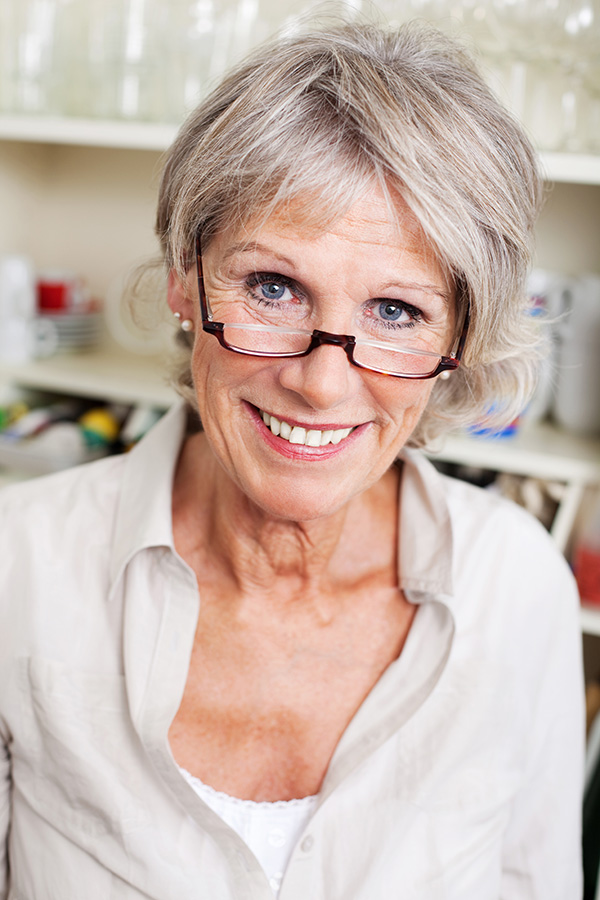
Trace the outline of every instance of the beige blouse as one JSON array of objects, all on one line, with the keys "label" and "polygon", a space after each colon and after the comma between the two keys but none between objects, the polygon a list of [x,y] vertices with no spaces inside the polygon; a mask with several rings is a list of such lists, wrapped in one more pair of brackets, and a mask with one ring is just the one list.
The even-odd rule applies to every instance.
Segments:
[{"label": "beige blouse", "polygon": [[[406,451],[401,488],[399,567],[402,590],[419,608],[402,653],[371,691],[339,742],[309,822],[299,836],[282,877],[279,900],[569,900],[581,895],[580,824],[584,735],[583,692],[577,594],[569,569],[540,525],[508,502],[439,475],[421,453]],[[0,491],[0,897],[15,900],[273,900],[267,876],[245,842],[199,798],[171,757],[166,736],[184,689],[201,596],[194,575],[174,551],[170,513],[172,476],[185,427],[184,410],[178,405],[131,453]]]}]

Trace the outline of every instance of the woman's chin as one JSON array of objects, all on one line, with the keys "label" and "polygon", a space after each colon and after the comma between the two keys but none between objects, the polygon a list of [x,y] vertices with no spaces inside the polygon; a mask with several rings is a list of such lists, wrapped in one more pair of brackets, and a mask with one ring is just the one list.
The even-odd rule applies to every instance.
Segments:
[{"label": "woman's chin", "polygon": [[307,522],[330,517],[336,514],[348,504],[352,496],[352,491],[345,492],[337,490],[325,491],[316,485],[304,486],[297,483],[290,485],[284,485],[274,482],[266,486],[253,486],[247,489],[242,488],[249,501],[265,515],[273,519],[296,522]]}]

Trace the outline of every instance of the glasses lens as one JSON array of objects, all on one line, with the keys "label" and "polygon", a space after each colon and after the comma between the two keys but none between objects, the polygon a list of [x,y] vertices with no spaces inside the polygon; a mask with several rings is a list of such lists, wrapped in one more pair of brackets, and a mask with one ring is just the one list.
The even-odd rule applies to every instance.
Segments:
[{"label": "glasses lens", "polygon": [[363,366],[382,372],[393,374],[409,376],[422,376],[431,374],[438,366],[441,356],[430,352],[408,349],[401,349],[392,346],[388,347],[379,344],[364,342],[357,342],[354,349],[354,358],[356,362]]},{"label": "glasses lens", "polygon": [[230,347],[250,353],[284,355],[304,352],[309,346],[311,339],[311,333],[302,331],[280,329],[270,326],[225,324],[223,333],[226,342]]},{"label": "glasses lens", "polygon": [[[287,356],[304,353],[310,345],[312,336],[311,332],[253,324],[225,324],[223,331],[226,343],[230,348],[251,354],[280,356]],[[362,366],[379,372],[412,377],[426,376],[432,373],[438,365],[442,356],[426,351],[420,351],[416,349],[400,349],[393,345],[387,346],[382,343],[357,341],[354,347],[354,360]]]}]

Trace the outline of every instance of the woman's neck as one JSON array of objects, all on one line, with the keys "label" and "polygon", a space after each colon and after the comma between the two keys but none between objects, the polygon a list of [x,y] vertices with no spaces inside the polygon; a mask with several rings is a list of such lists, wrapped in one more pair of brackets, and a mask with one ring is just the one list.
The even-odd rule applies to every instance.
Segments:
[{"label": "woman's neck", "polygon": [[397,486],[397,472],[391,471],[376,485],[330,516],[306,522],[297,522],[273,518],[249,500],[216,461],[202,434],[188,438],[183,448],[176,474],[173,495],[173,526],[176,549],[203,580],[212,573],[228,579],[228,594],[245,598],[260,597],[262,602],[271,599],[279,605],[302,598],[304,604],[311,598],[319,598],[329,611],[321,613],[327,617],[331,612],[327,598],[341,596],[340,587],[357,583],[376,571],[395,566]]}]

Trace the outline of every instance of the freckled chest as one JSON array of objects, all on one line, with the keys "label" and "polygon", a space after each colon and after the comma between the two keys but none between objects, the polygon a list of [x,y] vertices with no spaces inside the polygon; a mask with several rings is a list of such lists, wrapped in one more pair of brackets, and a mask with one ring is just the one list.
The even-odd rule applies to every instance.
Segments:
[{"label": "freckled chest", "polygon": [[383,588],[344,605],[353,611],[317,628],[301,614],[284,619],[234,621],[215,614],[209,601],[201,615],[182,702],[169,731],[171,748],[177,763],[214,788],[243,799],[266,800],[289,799],[317,793],[335,749],[347,725],[389,664],[399,655],[416,611],[395,589]]}]

